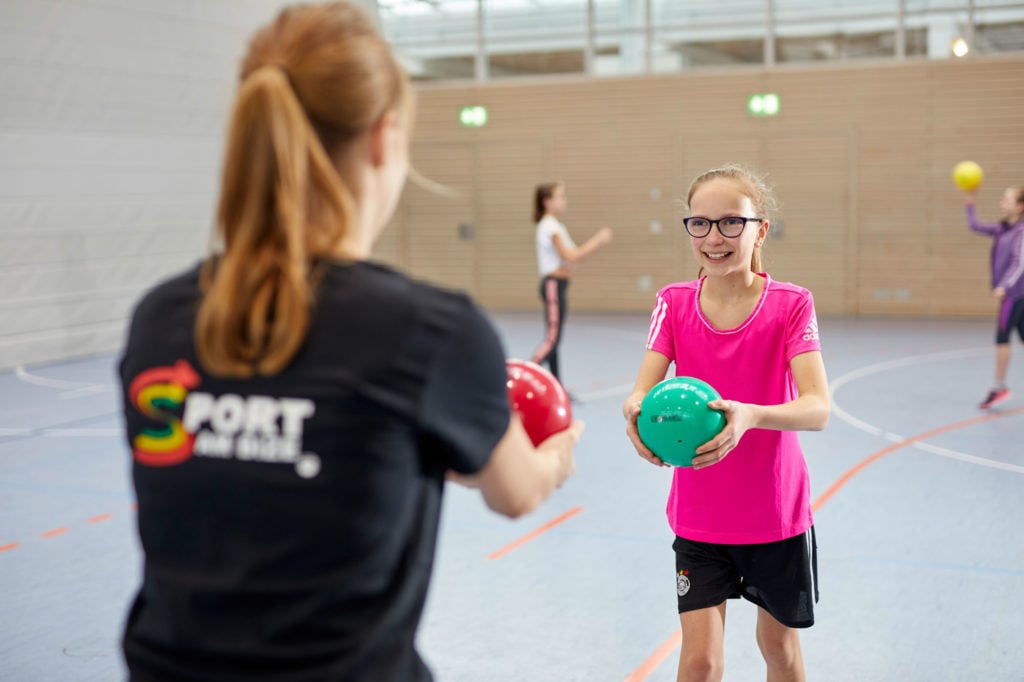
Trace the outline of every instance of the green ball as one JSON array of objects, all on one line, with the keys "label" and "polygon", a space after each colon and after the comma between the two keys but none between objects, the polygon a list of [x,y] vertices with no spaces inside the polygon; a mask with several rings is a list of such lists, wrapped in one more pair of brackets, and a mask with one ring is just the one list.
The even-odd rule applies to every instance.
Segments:
[{"label": "green ball", "polygon": [[677,466],[690,466],[694,457],[696,448],[714,438],[725,427],[726,419],[722,412],[708,408],[706,403],[721,398],[717,391],[707,383],[694,377],[679,376],[666,379],[652,387],[642,401],[637,423],[640,437],[645,446],[666,463]]}]

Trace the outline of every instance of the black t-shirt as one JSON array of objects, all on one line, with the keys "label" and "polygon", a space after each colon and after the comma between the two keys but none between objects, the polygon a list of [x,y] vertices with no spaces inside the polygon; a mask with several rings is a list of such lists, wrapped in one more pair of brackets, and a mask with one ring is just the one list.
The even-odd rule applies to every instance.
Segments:
[{"label": "black t-shirt", "polygon": [[192,327],[200,298],[197,267],[154,288],[136,307],[121,367],[127,435],[132,452],[140,538],[145,556],[143,583],[127,619],[123,648],[133,680],[327,680],[418,681],[432,678],[413,646],[433,564],[445,470],[471,474],[482,469],[509,422],[503,350],[491,325],[467,296],[416,282],[382,265],[330,263],[318,287],[310,334],[293,362],[279,375],[242,380],[217,378],[205,373],[196,358]]}]

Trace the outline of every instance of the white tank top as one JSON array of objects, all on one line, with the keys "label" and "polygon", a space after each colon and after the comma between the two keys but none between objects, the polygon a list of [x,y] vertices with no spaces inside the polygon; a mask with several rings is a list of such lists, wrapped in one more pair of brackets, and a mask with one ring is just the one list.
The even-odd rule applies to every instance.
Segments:
[{"label": "white tank top", "polygon": [[542,278],[562,266],[571,267],[571,263],[562,260],[552,238],[556,235],[560,236],[564,244],[570,248],[575,248],[576,246],[569,234],[565,225],[552,215],[547,214],[537,223],[536,238],[536,247],[539,273]]}]

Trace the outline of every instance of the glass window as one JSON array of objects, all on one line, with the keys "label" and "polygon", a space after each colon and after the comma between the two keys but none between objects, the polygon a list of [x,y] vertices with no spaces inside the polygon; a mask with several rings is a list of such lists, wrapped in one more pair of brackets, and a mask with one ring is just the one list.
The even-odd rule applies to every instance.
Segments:
[{"label": "glass window", "polygon": [[651,0],[656,52],[670,51],[678,56],[678,68],[683,70],[700,67],[759,64],[764,63],[764,43],[766,31],[766,3],[762,0]]},{"label": "glass window", "polygon": [[612,76],[648,73],[652,69],[650,61],[653,56],[646,27],[650,23],[647,18],[648,8],[644,0],[595,1],[593,10],[595,53],[593,74],[597,76]]},{"label": "glass window", "polygon": [[1014,6],[997,0],[975,0],[973,40],[976,52],[981,54],[1024,51],[1024,4],[1019,3]]},{"label": "glass window", "polygon": [[517,0],[493,1],[485,3],[485,41],[489,78],[501,78],[550,74],[585,73],[586,21],[587,0],[563,0],[556,2],[521,2]]},{"label": "glass window", "polygon": [[383,35],[395,49],[404,66],[414,80],[474,79],[475,75],[475,64],[477,24],[477,0],[446,0],[432,3],[419,0],[377,0]]},{"label": "glass window", "polygon": [[1024,51],[1024,4],[989,0],[709,0],[437,0],[377,0],[383,32],[415,79],[495,79],[557,74],[608,76],[669,72],[736,65],[892,59],[906,57],[949,58],[964,46],[978,54]]}]

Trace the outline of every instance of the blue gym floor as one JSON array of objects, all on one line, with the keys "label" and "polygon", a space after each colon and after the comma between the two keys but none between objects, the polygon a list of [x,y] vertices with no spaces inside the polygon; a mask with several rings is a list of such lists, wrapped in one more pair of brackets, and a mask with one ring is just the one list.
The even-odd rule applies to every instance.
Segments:
[{"label": "blue gym floor", "polygon": [[[832,421],[825,431],[800,436],[811,471],[816,513],[821,597],[815,626],[801,634],[808,679],[829,681],[1024,681],[1024,352],[1015,340],[1009,381],[1019,395],[987,414],[976,409],[990,385],[994,355],[992,321],[822,318],[821,337],[834,400]],[[477,493],[449,485],[435,575],[421,631],[420,648],[440,682],[674,681],[678,649],[672,538],[663,513],[671,472],[643,463],[626,440],[620,409],[638,367],[647,333],[647,314],[571,314],[563,344],[563,378],[581,401],[574,410],[588,425],[577,452],[577,474],[535,513],[514,523],[487,511]],[[118,643],[124,613],[140,576],[126,448],[122,445],[112,355],[0,373],[0,676],[4,682],[107,681],[124,678]],[[755,607],[741,600],[728,603],[725,680],[738,682],[765,678],[754,639]],[[510,356],[527,357],[542,334],[540,313],[495,314]]]}]

